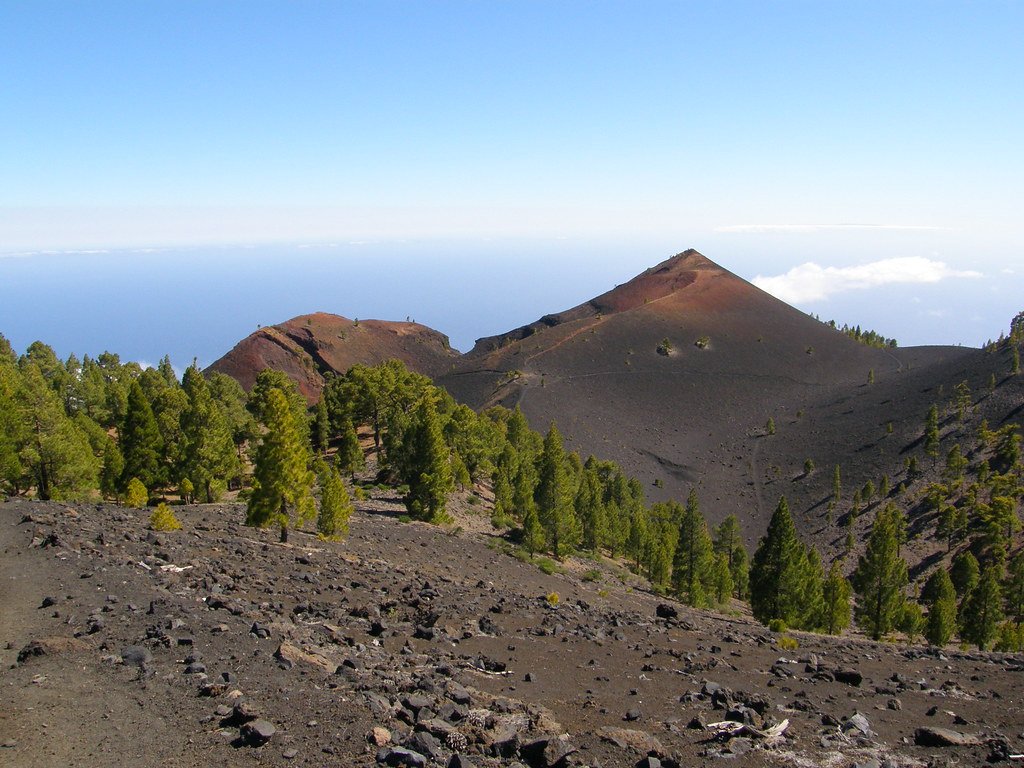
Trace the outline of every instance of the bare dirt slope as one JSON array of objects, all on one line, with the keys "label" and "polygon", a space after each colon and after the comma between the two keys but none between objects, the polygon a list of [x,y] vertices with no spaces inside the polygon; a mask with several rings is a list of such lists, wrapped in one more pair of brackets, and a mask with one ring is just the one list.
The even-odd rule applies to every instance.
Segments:
[{"label": "bare dirt slope", "polygon": [[391,359],[399,359],[412,371],[434,377],[446,372],[459,354],[450,348],[447,336],[417,323],[373,320],[351,320],[342,316],[320,312],[297,317],[277,325],[263,327],[241,341],[229,352],[210,366],[209,371],[220,371],[238,380],[246,390],[251,388],[259,372],[267,368],[284,371],[297,382],[301,391],[311,403],[317,401],[325,373],[344,373],[357,364],[372,365]]},{"label": "bare dirt slope", "polygon": [[[713,523],[733,512],[747,524],[749,537],[760,535],[779,494],[763,492],[762,468],[755,452],[770,417],[779,425],[798,420],[797,414],[815,413],[821,442],[836,445],[836,453],[846,453],[850,425],[836,418],[852,408],[843,404],[858,395],[873,370],[876,381],[892,381],[912,367],[926,381],[933,366],[967,358],[970,349],[883,350],[864,346],[768,295],[694,251],[687,250],[591,302],[504,335],[482,340],[440,382],[459,399],[478,407],[496,403],[523,409],[534,428],[543,429],[554,419],[572,449],[618,461],[627,471],[643,480],[652,499],[684,498],[692,485],[698,488],[705,513]],[[784,458],[772,457],[788,471],[792,462],[801,467],[806,457],[799,438],[793,439]],[[907,417],[924,418],[909,408]]]},{"label": "bare dirt slope", "polygon": [[[147,530],[145,513],[116,507],[13,501],[0,505],[0,640],[3,657],[0,766],[378,765],[573,766],[691,765],[725,756],[735,765],[975,764],[1021,750],[1023,664],[1013,657],[793,634],[801,647],[787,650],[776,636],[744,617],[699,613],[639,591],[615,564],[571,563],[568,573],[550,575],[491,549],[484,534],[398,522],[393,500],[363,502],[346,541],[325,542],[298,532],[284,545],[271,533],[242,527],[240,506],[176,507],[184,530],[157,535]],[[747,725],[735,738],[719,737],[707,725],[732,718]],[[961,740],[963,746],[935,746],[943,739]]]}]

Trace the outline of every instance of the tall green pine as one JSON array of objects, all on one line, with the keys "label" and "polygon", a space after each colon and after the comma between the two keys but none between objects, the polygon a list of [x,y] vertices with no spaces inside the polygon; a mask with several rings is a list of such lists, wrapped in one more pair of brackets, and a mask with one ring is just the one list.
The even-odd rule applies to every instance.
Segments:
[{"label": "tall green pine", "polygon": [[572,551],[579,541],[579,528],[573,503],[575,493],[566,466],[566,458],[560,433],[552,422],[545,438],[539,462],[539,477],[535,496],[539,518],[551,550],[556,558],[560,559]]},{"label": "tall green pine", "polygon": [[[208,383],[197,366],[193,365],[187,369],[183,379],[183,387],[189,402],[181,416],[182,431],[185,444],[181,476],[189,478],[203,501],[210,503],[216,500],[215,486],[224,484],[240,470],[240,464],[229,425],[225,413],[213,397]],[[269,412],[263,412],[264,422],[269,428]],[[290,423],[293,429],[297,429],[293,419]]]},{"label": "tall green pine", "polygon": [[976,588],[971,592],[961,613],[961,637],[965,640],[976,644],[980,650],[984,650],[991,645],[998,632],[999,624],[1003,619],[1002,596],[998,567],[990,564],[983,572]]},{"label": "tall green pine", "polygon": [[163,441],[150,404],[139,382],[133,380],[128,391],[126,414],[119,433],[120,449],[124,462],[120,489],[124,489],[131,478],[136,477],[148,488],[152,488],[165,479],[161,477],[159,460],[163,449]]},{"label": "tall green pine", "polygon": [[712,567],[714,563],[713,546],[707,530],[706,522],[700,511],[696,489],[690,489],[686,506],[679,521],[678,538],[673,566],[673,582],[677,596],[690,606],[704,606],[712,589]]},{"label": "tall green pine", "polygon": [[308,469],[309,453],[307,440],[295,424],[295,416],[284,393],[272,387],[266,394],[265,408],[261,411],[265,432],[261,442],[255,451],[253,488],[248,502],[246,524],[260,527],[280,525],[281,541],[287,541],[289,526],[302,524],[313,518],[316,512],[312,491],[314,475]]},{"label": "tall green pine", "polygon": [[752,612],[757,619],[766,625],[773,619],[781,619],[789,626],[798,626],[803,612],[803,563],[805,556],[791,517],[786,499],[782,497],[770,521],[766,534],[761,540],[752,560],[750,571],[750,596]]},{"label": "tall green pine", "polygon": [[876,514],[865,552],[859,559],[852,581],[857,594],[856,615],[858,622],[874,640],[878,640],[896,627],[902,615],[905,598],[903,591],[908,582],[907,563],[899,556],[899,542],[898,523],[891,511],[883,509]]},{"label": "tall green pine", "polygon": [[957,614],[956,592],[948,572],[940,567],[935,570],[927,581],[922,591],[921,599],[928,608],[924,631],[925,638],[932,646],[943,647],[948,643],[956,630]]},{"label": "tall green pine", "polygon": [[320,536],[329,539],[337,538],[348,533],[348,522],[354,510],[353,504],[337,469],[321,457],[313,464],[320,489],[320,504],[317,520],[317,530]]},{"label": "tall green pine", "polygon": [[406,505],[413,516],[424,521],[441,522],[446,518],[446,508],[448,496],[454,489],[450,452],[444,440],[439,416],[431,393],[426,393],[419,400],[407,433],[408,451],[404,478],[410,489]]},{"label": "tall green pine", "polygon": [[822,591],[823,602],[822,629],[829,634],[838,634],[849,626],[851,613],[850,599],[852,594],[852,589],[848,580],[843,576],[839,561],[834,561],[823,584]]}]

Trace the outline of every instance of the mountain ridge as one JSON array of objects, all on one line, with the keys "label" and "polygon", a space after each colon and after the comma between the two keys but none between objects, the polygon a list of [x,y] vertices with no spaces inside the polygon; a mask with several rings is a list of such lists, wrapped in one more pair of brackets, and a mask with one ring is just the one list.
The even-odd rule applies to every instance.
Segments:
[{"label": "mountain ridge", "polygon": [[[462,356],[448,348],[444,336],[418,325],[413,337],[425,341],[397,349],[404,357],[369,344],[346,358],[320,354],[337,345],[328,335],[354,332],[356,321],[328,315],[303,316],[279,325],[279,338],[260,340],[274,350],[282,339],[290,346],[290,372],[312,402],[328,363],[339,374],[355,363],[372,364],[393,355],[414,371],[428,375],[460,401],[478,410],[494,405],[520,407],[535,430],[556,421],[569,450],[613,460],[641,481],[652,501],[684,498],[692,487],[701,493],[709,523],[735,513],[743,522],[748,542],[755,542],[780,495],[791,497],[803,530],[817,530],[825,510],[816,501],[827,494],[825,472],[800,475],[807,458],[822,468],[840,462],[853,480],[889,472],[902,458],[897,440],[878,440],[887,428],[911,441],[938,389],[968,377],[976,388],[990,375],[991,362],[981,350],[948,346],[897,349],[869,347],[775,298],[690,248],[674,255],[595,298],[502,334],[482,338]],[[402,324],[363,320],[359,324],[393,343]],[[766,441],[768,420],[776,423],[779,434]],[[232,374],[224,358],[211,368]],[[275,362],[270,353],[253,359]],[[368,330],[364,340],[377,343]],[[783,483],[784,476],[802,479]]]}]

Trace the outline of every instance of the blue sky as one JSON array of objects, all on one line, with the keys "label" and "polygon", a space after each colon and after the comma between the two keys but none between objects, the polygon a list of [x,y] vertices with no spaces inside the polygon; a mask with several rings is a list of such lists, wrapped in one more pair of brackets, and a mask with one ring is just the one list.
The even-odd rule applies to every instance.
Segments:
[{"label": "blue sky", "polygon": [[[339,244],[339,275],[363,252],[346,244],[369,242],[383,265],[410,255],[434,261],[437,281],[455,279],[468,263],[498,262],[512,249],[525,270],[546,270],[542,281],[562,291],[542,308],[527,287],[518,324],[588,297],[579,272],[621,280],[689,246],[809,311],[874,326],[915,343],[980,343],[1005,328],[1024,294],[1024,87],[1024,2],[671,2],[11,2],[0,3],[0,254],[163,247],[166,261],[204,247],[206,259],[225,259],[221,246],[260,245],[260,257],[287,269],[298,244]],[[54,267],[43,254],[25,257],[41,282]],[[329,309],[346,315],[366,297],[341,295]],[[379,294],[379,317],[409,314]],[[15,305],[0,310],[0,333],[11,326]],[[473,332],[444,325],[437,326],[460,339]]]}]

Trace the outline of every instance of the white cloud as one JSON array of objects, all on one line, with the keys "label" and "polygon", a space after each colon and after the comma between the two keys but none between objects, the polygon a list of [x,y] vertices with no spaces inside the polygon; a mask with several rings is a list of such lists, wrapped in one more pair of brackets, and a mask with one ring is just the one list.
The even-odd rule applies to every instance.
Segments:
[{"label": "white cloud", "polygon": [[912,225],[888,224],[740,224],[717,227],[715,231],[721,233],[793,233],[800,234],[824,231],[847,230],[930,231],[948,231],[948,228],[942,227]]},{"label": "white cloud", "polygon": [[787,303],[797,303],[820,300],[837,293],[892,284],[928,284],[951,278],[982,278],[981,273],[971,270],[957,270],[949,268],[944,262],[921,257],[899,257],[846,267],[822,266],[813,262],[808,262],[793,268],[784,274],[775,276],[765,276],[759,275],[752,280],[753,284]]}]

